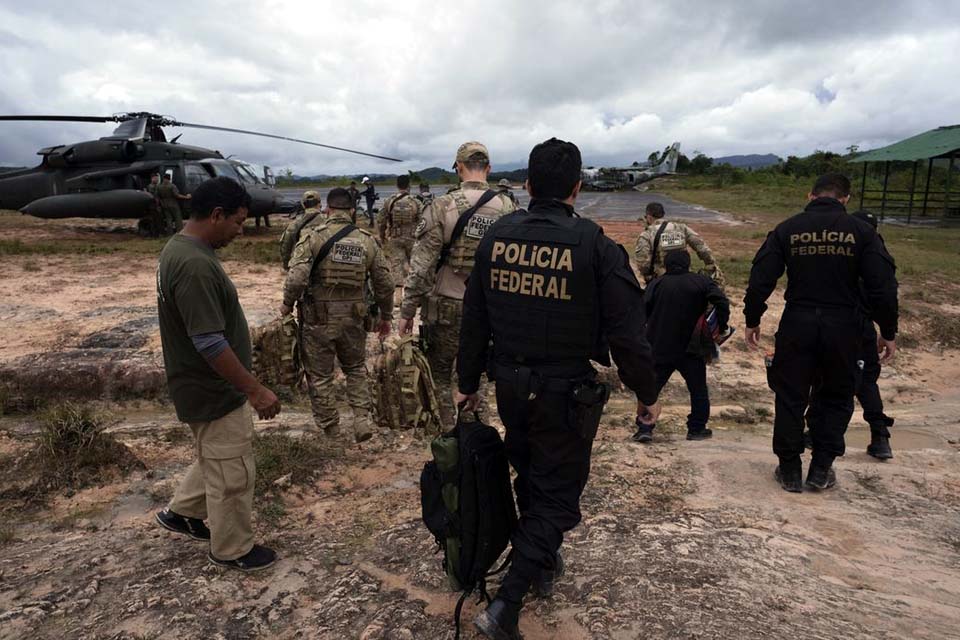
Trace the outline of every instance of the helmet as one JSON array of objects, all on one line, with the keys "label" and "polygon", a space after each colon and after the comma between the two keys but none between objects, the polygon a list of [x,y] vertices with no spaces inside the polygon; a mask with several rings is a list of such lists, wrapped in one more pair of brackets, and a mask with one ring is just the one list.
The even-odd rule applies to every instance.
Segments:
[{"label": "helmet", "polygon": [[363,183],[367,183],[369,180],[370,179],[366,176],[364,176],[361,182]]},{"label": "helmet", "polygon": [[318,205],[320,201],[320,196],[316,191],[312,190],[308,190],[303,193],[301,200],[301,204],[305,207],[307,207],[307,201],[313,200]]},{"label": "helmet", "polygon": [[512,188],[512,184],[508,179],[504,178],[500,180],[499,179],[498,185],[499,187]]}]

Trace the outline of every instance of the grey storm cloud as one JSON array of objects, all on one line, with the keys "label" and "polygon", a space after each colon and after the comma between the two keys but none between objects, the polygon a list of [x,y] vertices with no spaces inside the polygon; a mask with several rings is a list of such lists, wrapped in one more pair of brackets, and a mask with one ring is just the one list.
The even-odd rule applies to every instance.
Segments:
[{"label": "grey storm cloud", "polygon": [[[955,54],[960,47],[960,2],[774,2],[770,1],[637,3],[613,0],[512,2],[501,0],[469,5],[419,2],[172,2],[124,7],[105,2],[0,2],[0,113],[96,115],[145,110],[171,115],[183,121],[256,130],[405,158],[402,166],[284,142],[187,129],[181,140],[302,174],[389,171],[448,165],[459,142],[479,138],[490,147],[494,165],[522,166],[532,145],[553,135],[578,142],[589,164],[634,161],[679,139],[687,153],[698,150],[713,156],[740,153],[806,154],[816,149],[877,146],[955,120],[960,109]],[[33,164],[41,147],[107,135],[110,125],[0,123],[0,165]]]}]

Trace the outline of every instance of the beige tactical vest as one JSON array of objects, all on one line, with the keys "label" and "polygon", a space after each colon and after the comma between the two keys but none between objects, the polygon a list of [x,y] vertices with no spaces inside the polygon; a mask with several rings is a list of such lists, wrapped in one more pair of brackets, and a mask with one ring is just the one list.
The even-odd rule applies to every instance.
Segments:
[{"label": "beige tactical vest", "polygon": [[[322,261],[314,265],[310,286],[315,298],[320,299],[328,298],[322,293],[334,288],[356,291],[357,297],[361,297],[367,270],[367,232],[357,229],[335,243]],[[331,237],[343,228],[343,224],[337,221],[316,228],[317,239],[315,240],[317,251]],[[347,294],[343,290],[340,294]],[[343,295],[336,296],[342,299]]]},{"label": "beige tactical vest", "polygon": [[[438,273],[432,293],[443,296],[462,300],[465,290],[465,281],[473,269],[477,249],[481,240],[489,227],[500,217],[513,211],[515,207],[509,199],[502,194],[498,194],[474,213],[461,234],[451,247],[448,259]],[[459,217],[482,197],[485,190],[478,189],[458,190],[448,194],[454,201],[456,208],[448,207],[444,212],[444,243],[449,242]]]},{"label": "beige tactical vest", "polygon": [[412,237],[413,231],[417,222],[418,212],[417,200],[409,194],[401,194],[392,198],[387,211],[391,222],[389,232],[390,237]]}]

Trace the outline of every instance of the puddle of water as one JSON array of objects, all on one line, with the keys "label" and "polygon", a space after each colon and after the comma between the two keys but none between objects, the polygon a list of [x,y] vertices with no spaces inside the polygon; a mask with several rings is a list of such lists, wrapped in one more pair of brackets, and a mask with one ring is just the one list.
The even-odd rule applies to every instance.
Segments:
[{"label": "puddle of water", "polygon": [[[892,427],[891,432],[891,447],[895,450],[921,450],[926,449],[953,450],[942,437],[922,429],[902,427]],[[855,428],[847,430],[846,441],[848,450],[865,448],[870,443],[870,432],[868,428]]]}]

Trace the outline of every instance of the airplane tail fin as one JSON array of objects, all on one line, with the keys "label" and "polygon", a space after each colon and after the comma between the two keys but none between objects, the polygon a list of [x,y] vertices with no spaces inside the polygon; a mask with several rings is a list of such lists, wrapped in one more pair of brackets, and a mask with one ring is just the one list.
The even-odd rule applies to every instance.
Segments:
[{"label": "airplane tail fin", "polygon": [[666,156],[657,168],[657,173],[674,173],[676,172],[679,155],[680,142],[674,142],[671,146]]}]

